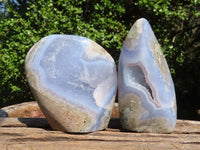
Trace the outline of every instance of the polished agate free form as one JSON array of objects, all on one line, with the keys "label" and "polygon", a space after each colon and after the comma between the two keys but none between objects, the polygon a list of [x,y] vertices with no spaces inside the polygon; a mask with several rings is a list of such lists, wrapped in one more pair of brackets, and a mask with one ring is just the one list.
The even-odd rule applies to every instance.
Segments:
[{"label": "polished agate free form", "polygon": [[175,127],[176,121],[176,101],[174,85],[171,76],[168,66],[160,46],[157,40],[149,23],[146,19],[142,18],[136,21],[130,30],[126,38],[120,55],[118,71],[118,96],[120,115],[122,127],[129,130],[140,132],[150,132],[169,133],[173,131]]},{"label": "polished agate free form", "polygon": [[43,38],[31,48],[26,57],[25,64],[26,73],[30,87],[42,111],[46,117],[52,128],[68,132],[75,132],[80,133],[96,131],[105,129],[109,122],[116,94],[117,84],[117,78],[115,62],[111,56],[103,48],[93,41],[87,38],[73,35],[51,35]]}]

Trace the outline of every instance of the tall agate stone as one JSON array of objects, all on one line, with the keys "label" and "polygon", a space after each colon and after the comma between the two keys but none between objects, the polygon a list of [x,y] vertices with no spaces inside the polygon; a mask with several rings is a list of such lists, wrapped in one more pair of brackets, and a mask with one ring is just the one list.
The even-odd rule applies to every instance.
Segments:
[{"label": "tall agate stone", "polygon": [[150,25],[146,19],[142,18],[142,19],[137,20],[130,30],[125,40],[120,56],[118,72],[118,88],[119,92],[118,92],[120,115],[122,127],[129,130],[140,132],[146,132],[169,133],[174,130],[176,122],[176,102],[174,86],[168,66],[158,42],[154,34]]},{"label": "tall agate stone", "polygon": [[51,35],[42,39],[31,48],[26,57],[25,66],[27,78],[32,91],[42,111],[43,112],[52,128],[68,132],[73,132],[82,133],[105,129],[107,126],[110,118],[113,105],[116,94],[117,84],[117,78],[115,64],[113,59],[103,48],[93,41],[83,37],[68,35]]}]

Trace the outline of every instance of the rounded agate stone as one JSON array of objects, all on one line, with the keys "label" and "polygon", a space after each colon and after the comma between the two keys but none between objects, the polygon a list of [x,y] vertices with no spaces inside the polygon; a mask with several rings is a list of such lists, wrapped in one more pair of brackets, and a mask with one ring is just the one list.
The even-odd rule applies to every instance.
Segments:
[{"label": "rounded agate stone", "polygon": [[110,119],[112,109],[116,94],[117,84],[117,79],[115,63],[113,59],[103,48],[93,41],[84,37],[69,35],[53,35],[43,38],[31,48],[26,57],[25,64],[26,73],[30,87],[42,111],[43,112],[52,128],[68,132],[90,132],[105,129],[107,126]]},{"label": "rounded agate stone", "polygon": [[130,30],[127,36],[125,41],[120,55],[118,73],[118,97],[120,113],[121,123],[123,128],[134,131],[141,132],[148,132],[169,133],[173,131],[175,127],[176,121],[176,100],[174,86],[168,66],[161,49],[159,44],[154,34],[150,25],[146,19],[142,18],[142,19],[137,20]]}]

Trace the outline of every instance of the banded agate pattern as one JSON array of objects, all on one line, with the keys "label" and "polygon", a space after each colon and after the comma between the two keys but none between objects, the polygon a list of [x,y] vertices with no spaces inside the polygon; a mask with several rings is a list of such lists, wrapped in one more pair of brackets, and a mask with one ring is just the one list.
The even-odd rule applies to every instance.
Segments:
[{"label": "banded agate pattern", "polygon": [[46,117],[52,128],[68,132],[76,132],[78,133],[91,132],[105,129],[109,122],[116,94],[117,86],[117,76],[115,63],[113,59],[103,48],[93,41],[84,37],[69,35],[51,35],[43,38],[31,48],[26,57],[25,64],[26,73],[30,87],[42,111]]},{"label": "banded agate pattern", "polygon": [[168,66],[160,46],[156,38],[150,25],[146,19],[142,18],[136,21],[130,30],[125,40],[120,56],[118,70],[118,97],[120,113],[121,123],[123,128],[134,131],[141,132],[148,132],[169,133],[173,131],[175,127],[176,121],[176,101],[174,85],[172,79]]}]

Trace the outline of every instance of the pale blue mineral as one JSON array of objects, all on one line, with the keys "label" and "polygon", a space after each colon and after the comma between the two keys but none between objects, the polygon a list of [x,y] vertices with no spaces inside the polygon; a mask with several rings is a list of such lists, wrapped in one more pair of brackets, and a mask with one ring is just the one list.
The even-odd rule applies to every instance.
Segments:
[{"label": "pale blue mineral", "polygon": [[148,132],[165,133],[169,133],[173,131],[175,127],[176,121],[176,101],[174,85],[171,76],[168,66],[163,54],[160,46],[154,34],[150,25],[146,19],[142,18],[137,20],[130,30],[126,38],[120,55],[118,73],[118,97],[120,113],[121,123],[123,128],[134,131],[139,132]]},{"label": "pale blue mineral", "polygon": [[43,38],[31,48],[26,57],[25,64],[26,73],[30,87],[42,111],[43,112],[52,128],[68,132],[75,132],[79,133],[90,132],[98,130],[102,130],[106,128],[110,119],[111,114],[116,94],[117,86],[117,74],[114,60],[103,48],[93,41],[84,37],[69,35],[53,35]]}]

